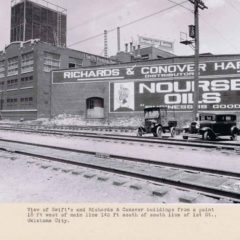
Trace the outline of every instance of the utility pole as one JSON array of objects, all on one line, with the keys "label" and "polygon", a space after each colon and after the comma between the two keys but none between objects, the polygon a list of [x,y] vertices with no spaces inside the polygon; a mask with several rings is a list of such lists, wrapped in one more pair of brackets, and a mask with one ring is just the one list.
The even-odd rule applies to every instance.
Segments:
[{"label": "utility pole", "polygon": [[[23,19],[23,42],[27,41],[26,40],[26,0],[24,0],[24,4],[23,2],[24,6],[24,13],[23,16],[24,14]],[[21,40],[20,37],[19,40]]]},{"label": "utility pole", "polygon": [[193,120],[196,120],[196,118],[198,111],[199,92],[199,7],[202,11],[203,10],[208,7],[200,0],[189,0],[193,5],[194,3],[194,21],[195,37],[194,35],[195,41],[195,56],[194,63],[195,67],[194,72],[194,94],[193,101],[194,99],[193,108]]}]

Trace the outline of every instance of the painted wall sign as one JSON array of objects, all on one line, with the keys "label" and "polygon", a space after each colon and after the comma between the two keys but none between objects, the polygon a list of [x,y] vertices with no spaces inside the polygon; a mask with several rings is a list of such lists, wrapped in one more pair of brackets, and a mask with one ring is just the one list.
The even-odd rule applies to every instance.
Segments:
[{"label": "painted wall sign", "polygon": [[[73,83],[91,81],[102,81],[117,80],[140,79],[163,79],[170,78],[174,79],[188,77],[190,78],[194,76],[194,63],[177,63],[173,64],[165,64],[138,66],[134,65],[126,67],[110,67],[102,68],[80,69],[67,70],[55,71],[52,72],[52,84]],[[200,63],[199,68],[199,73],[200,77],[212,76],[239,75],[240,73],[240,60],[232,60],[230,61],[222,61],[208,62]]]},{"label": "painted wall sign", "polygon": [[[168,109],[176,111],[184,111],[193,109],[193,101],[194,81],[192,80],[171,81],[167,80],[161,81],[152,80],[150,81],[146,81],[126,82],[118,83],[110,82],[110,112],[142,111],[145,106],[166,106]],[[199,81],[199,90],[200,94],[199,101],[199,109],[204,110],[233,110],[231,111],[240,110],[240,78],[233,78],[219,79],[203,79]],[[119,91],[120,88],[125,90],[125,103],[123,104],[119,103],[123,97],[121,95]],[[228,94],[230,90],[232,94]]]}]

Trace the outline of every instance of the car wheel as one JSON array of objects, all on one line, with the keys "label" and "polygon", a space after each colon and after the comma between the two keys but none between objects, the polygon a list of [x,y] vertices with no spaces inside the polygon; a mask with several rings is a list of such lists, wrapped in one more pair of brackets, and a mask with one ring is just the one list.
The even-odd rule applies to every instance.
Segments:
[{"label": "car wheel", "polygon": [[214,141],[216,139],[213,133],[209,132],[210,131],[205,131],[203,134],[203,139],[205,140],[209,140]]},{"label": "car wheel", "polygon": [[157,137],[162,137],[162,133],[163,133],[162,127],[158,126],[160,127],[157,127],[156,132]]},{"label": "car wheel", "polygon": [[229,138],[234,141],[237,140],[237,133],[233,133],[231,137]]},{"label": "car wheel", "polygon": [[206,131],[202,134],[202,139],[205,140],[210,140],[209,133],[210,132]]},{"label": "car wheel", "polygon": [[142,137],[143,133],[143,130],[139,128],[137,132],[137,136]]},{"label": "car wheel", "polygon": [[176,135],[176,129],[173,127],[171,127],[170,130],[171,137],[175,137]]}]

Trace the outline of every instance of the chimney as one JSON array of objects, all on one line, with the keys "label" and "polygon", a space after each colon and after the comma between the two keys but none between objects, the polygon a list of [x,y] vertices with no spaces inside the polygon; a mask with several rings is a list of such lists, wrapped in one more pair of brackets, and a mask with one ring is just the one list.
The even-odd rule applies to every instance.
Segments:
[{"label": "chimney", "polygon": [[127,54],[128,50],[128,43],[125,43],[125,51]]},{"label": "chimney", "polygon": [[130,42],[130,53],[134,52],[133,51],[133,42]]},{"label": "chimney", "polygon": [[107,34],[107,30],[104,30],[104,57],[108,57],[108,49]]},{"label": "chimney", "polygon": [[133,54],[135,57],[136,53],[136,46],[133,46]]},{"label": "chimney", "polygon": [[117,27],[117,51],[120,52],[121,51],[120,46],[121,45],[120,40],[120,27]]},{"label": "chimney", "polygon": [[137,55],[138,56],[140,56],[140,44],[138,44]]}]

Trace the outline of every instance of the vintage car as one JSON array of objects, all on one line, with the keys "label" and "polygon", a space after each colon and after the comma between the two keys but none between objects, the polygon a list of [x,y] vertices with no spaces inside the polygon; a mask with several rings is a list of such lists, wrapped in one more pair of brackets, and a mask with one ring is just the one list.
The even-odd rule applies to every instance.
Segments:
[{"label": "vintage car", "polygon": [[239,135],[239,130],[236,125],[237,118],[235,114],[231,114],[225,113],[227,114],[219,113],[199,113],[195,121],[192,122],[189,127],[184,128],[183,139],[187,139],[190,137],[200,137],[205,140],[215,140],[217,137],[222,136],[230,136],[231,141],[232,140],[236,140],[238,133]]},{"label": "vintage car", "polygon": [[144,109],[144,125],[139,127],[138,130],[137,134],[138,136],[142,136],[144,134],[151,133],[156,137],[161,137],[163,133],[169,132],[173,138],[175,136],[176,132],[177,121],[168,121],[168,117],[167,108],[163,107],[148,107]]}]

